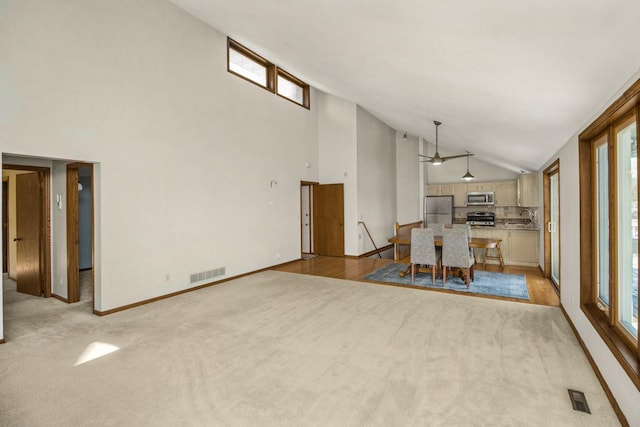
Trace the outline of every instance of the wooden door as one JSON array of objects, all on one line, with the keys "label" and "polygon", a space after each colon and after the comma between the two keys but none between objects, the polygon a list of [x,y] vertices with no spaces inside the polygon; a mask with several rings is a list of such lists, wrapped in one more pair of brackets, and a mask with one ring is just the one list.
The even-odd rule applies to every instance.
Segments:
[{"label": "wooden door", "polygon": [[343,184],[325,184],[315,186],[314,191],[314,232],[315,250],[318,255],[331,256],[344,256],[344,189]]},{"label": "wooden door", "polygon": [[17,286],[17,291],[37,296],[41,295],[43,291],[42,284],[42,275],[40,258],[41,242],[41,216],[42,208],[41,204],[40,181],[38,172],[16,175],[16,236],[17,248],[16,252],[17,272],[16,276]]},{"label": "wooden door", "polygon": [[78,166],[67,165],[67,263],[68,297],[68,302],[71,303],[80,301],[79,264],[79,236],[78,219],[79,215],[78,204]]}]

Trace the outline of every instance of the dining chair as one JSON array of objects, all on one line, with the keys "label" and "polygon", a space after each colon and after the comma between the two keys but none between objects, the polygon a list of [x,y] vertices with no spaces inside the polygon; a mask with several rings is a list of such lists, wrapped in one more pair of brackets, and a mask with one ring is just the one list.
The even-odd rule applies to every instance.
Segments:
[{"label": "dining chair", "polygon": [[444,223],[431,223],[433,224],[428,224],[428,227],[434,230],[433,231],[434,236],[442,236],[444,231],[445,225]]},{"label": "dining chair", "polygon": [[471,239],[471,226],[472,225],[464,223],[466,224],[454,224],[453,223],[452,228],[458,228],[465,229],[468,239]]},{"label": "dining chair", "polygon": [[454,227],[445,229],[443,236],[442,257],[442,268],[443,286],[446,282],[447,268],[460,268],[463,272],[465,284],[469,287],[470,281],[474,280],[474,272],[473,268],[475,260],[473,255],[469,248],[469,240],[467,236],[467,231],[463,228]]},{"label": "dining chair", "polygon": [[430,266],[432,274],[432,284],[435,283],[436,272],[439,261],[439,257],[436,251],[434,239],[434,231],[429,228],[414,228],[411,232],[411,251],[410,255],[411,267],[411,283],[414,283],[416,265],[425,265]]}]

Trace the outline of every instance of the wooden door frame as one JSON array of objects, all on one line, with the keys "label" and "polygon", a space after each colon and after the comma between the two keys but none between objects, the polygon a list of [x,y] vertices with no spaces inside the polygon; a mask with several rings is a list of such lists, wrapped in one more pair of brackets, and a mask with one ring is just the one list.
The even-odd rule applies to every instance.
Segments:
[{"label": "wooden door frame", "polygon": [[[95,251],[94,242],[95,238],[94,185],[94,169],[92,163],[80,162],[74,162],[66,165],[67,197],[67,219],[66,223],[67,257],[67,302],[72,303],[80,301],[79,264],[79,260],[78,243],[70,243],[78,239],[78,223],[79,219],[78,198],[78,181],[79,183],[78,170],[81,168],[89,167],[91,171],[92,216],[91,220],[92,236],[92,295],[94,295],[95,289]],[[95,309],[95,298],[92,298],[93,311]]]},{"label": "wooden door frame", "polygon": [[[303,187],[307,186],[310,187],[310,200],[311,206],[309,219],[310,225],[311,230],[313,230],[314,217],[313,208],[314,200],[313,200],[315,188],[319,184],[318,182],[302,181],[301,180],[300,185],[301,192]],[[302,193],[300,193],[300,216],[301,238],[300,245],[301,243],[301,256],[305,254],[303,244],[303,235],[304,231],[303,218]],[[311,255],[315,255],[315,239],[313,231],[310,237],[310,245],[312,249],[310,253]]]},{"label": "wooden door frame", "polygon": [[2,168],[8,170],[31,171],[38,172],[40,184],[42,190],[40,194],[41,198],[41,223],[39,232],[41,236],[40,253],[41,282],[43,285],[43,291],[44,297],[52,297],[51,286],[51,191],[51,169],[47,167],[41,167],[20,165],[8,164],[3,164]]},{"label": "wooden door frame", "polygon": [[[557,173],[558,181],[558,203],[560,199],[560,164],[559,159],[557,159],[547,167],[543,172],[543,215],[544,257],[544,274],[553,284],[555,289],[558,290],[558,284],[556,284],[552,278],[551,267],[551,236],[547,229],[551,216],[551,211],[550,206],[551,202],[550,181],[550,176]],[[560,261],[560,253],[558,253],[558,275],[560,279],[561,268]],[[558,204],[558,215],[560,218],[560,207]],[[559,223],[558,225],[557,232],[560,233]],[[560,252],[560,240],[558,251]]]},{"label": "wooden door frame", "polygon": [[2,254],[3,273],[8,272],[9,266],[9,257],[8,250],[9,252],[8,219],[8,190],[9,192],[8,178],[3,177],[2,184],[2,244],[3,256]]}]

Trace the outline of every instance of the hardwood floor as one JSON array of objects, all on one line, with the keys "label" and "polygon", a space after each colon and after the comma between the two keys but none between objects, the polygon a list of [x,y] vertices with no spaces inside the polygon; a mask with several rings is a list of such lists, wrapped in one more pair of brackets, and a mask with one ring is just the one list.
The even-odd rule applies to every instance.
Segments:
[{"label": "hardwood floor", "polygon": [[[367,281],[363,277],[383,266],[394,261],[389,259],[369,258],[357,258],[326,257],[320,256],[308,259],[293,261],[273,268],[273,270],[359,281]],[[482,270],[525,275],[530,298],[529,303],[541,305],[559,306],[559,297],[552,285],[542,274],[539,269],[531,267],[509,266],[502,268],[497,265],[487,265],[485,269],[480,265],[476,265],[476,269]],[[473,296],[522,302],[522,300],[473,294]],[[460,293],[443,289],[438,289],[418,287],[413,287],[428,291]],[[391,286],[405,286],[378,282],[370,282]]]}]

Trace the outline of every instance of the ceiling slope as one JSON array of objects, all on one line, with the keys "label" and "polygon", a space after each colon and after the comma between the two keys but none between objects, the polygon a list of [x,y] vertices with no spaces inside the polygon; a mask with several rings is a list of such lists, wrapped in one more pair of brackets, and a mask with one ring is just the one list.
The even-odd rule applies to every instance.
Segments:
[{"label": "ceiling slope", "polygon": [[459,152],[471,151],[479,158],[512,170],[536,170],[601,108],[604,104],[640,67],[640,39],[637,35],[640,18],[640,0],[541,0],[534,2],[507,2],[500,0],[467,1],[399,0],[392,2],[377,0],[330,0],[316,1],[280,0],[276,2],[253,0],[171,0],[177,5],[221,32],[231,37],[317,88],[357,103],[395,129],[435,142],[434,120],[442,121],[439,138],[441,148]]}]

